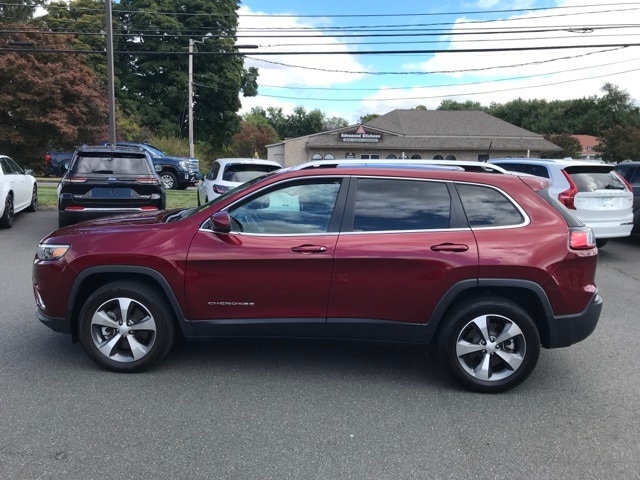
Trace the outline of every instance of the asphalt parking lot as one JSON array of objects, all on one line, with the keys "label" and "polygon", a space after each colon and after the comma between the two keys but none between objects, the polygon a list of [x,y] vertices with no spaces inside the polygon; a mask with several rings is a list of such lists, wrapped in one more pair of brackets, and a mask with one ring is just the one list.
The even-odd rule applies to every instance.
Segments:
[{"label": "asphalt parking lot", "polygon": [[56,211],[17,214],[12,230],[0,230],[0,324],[0,479],[362,479],[640,479],[640,430],[637,425],[640,408],[640,321],[640,239],[611,240],[600,254],[597,281],[605,303],[597,330],[586,341],[565,349],[543,350],[534,374],[519,388],[501,395],[479,395],[459,389],[440,368],[437,359],[414,348],[361,344],[278,341],[221,341],[213,343],[180,344],[155,370],[140,374],[115,374],[100,370],[68,336],[54,333],[36,320],[29,270],[37,242],[57,225]]}]

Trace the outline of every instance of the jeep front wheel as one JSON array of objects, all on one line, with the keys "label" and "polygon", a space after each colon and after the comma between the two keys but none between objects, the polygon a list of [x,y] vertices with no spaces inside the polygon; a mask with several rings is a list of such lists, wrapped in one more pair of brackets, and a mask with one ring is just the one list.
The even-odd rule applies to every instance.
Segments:
[{"label": "jeep front wheel", "polygon": [[167,171],[165,171],[160,174],[160,178],[166,190],[170,190],[178,188],[177,187],[177,178],[174,173]]},{"label": "jeep front wheel", "polygon": [[439,346],[444,364],[463,385],[472,390],[485,393],[498,393],[515,387],[524,381],[531,373],[537,363],[540,351],[540,337],[536,326],[529,314],[516,304],[501,297],[488,296],[468,300],[452,311],[448,317],[439,337]]},{"label": "jeep front wheel", "polygon": [[105,369],[117,372],[136,372],[145,370],[157,363],[170,351],[174,340],[174,322],[170,313],[171,309],[164,297],[148,286],[134,282],[113,282],[98,289],[87,299],[80,312],[78,329],[79,337],[84,349],[92,360]]}]

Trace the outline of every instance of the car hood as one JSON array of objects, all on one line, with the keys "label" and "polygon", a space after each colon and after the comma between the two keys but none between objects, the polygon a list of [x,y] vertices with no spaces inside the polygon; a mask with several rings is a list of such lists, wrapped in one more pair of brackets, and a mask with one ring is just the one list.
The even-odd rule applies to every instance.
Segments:
[{"label": "car hood", "polygon": [[164,223],[164,219],[172,214],[182,209],[175,209],[173,210],[166,210],[159,212],[155,211],[149,212],[125,214],[97,218],[81,222],[58,230],[58,234],[71,235],[81,234],[90,231],[94,232],[101,229],[108,230],[116,229],[130,225],[148,225]]}]

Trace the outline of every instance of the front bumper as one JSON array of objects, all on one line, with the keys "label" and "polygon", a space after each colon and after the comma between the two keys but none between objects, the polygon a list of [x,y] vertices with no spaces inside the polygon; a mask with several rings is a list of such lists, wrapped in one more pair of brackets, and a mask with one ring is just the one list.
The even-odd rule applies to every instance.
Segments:
[{"label": "front bumper", "polygon": [[70,334],[71,332],[71,326],[70,321],[66,318],[50,317],[44,314],[40,308],[36,308],[36,316],[42,323],[56,332]]}]

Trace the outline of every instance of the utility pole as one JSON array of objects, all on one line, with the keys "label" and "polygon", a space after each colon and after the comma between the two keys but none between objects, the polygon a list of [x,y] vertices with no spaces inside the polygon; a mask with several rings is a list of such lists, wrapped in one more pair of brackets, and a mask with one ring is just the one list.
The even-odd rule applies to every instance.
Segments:
[{"label": "utility pole", "polygon": [[193,115],[193,58],[194,40],[190,38],[189,42],[188,74],[188,129],[189,157],[193,158],[195,157],[194,140]]},{"label": "utility pole", "polygon": [[108,90],[109,127],[109,142],[113,147],[116,142],[116,126],[115,103],[114,68],[113,36],[112,19],[112,0],[105,0],[105,17],[106,40],[107,62]]}]

